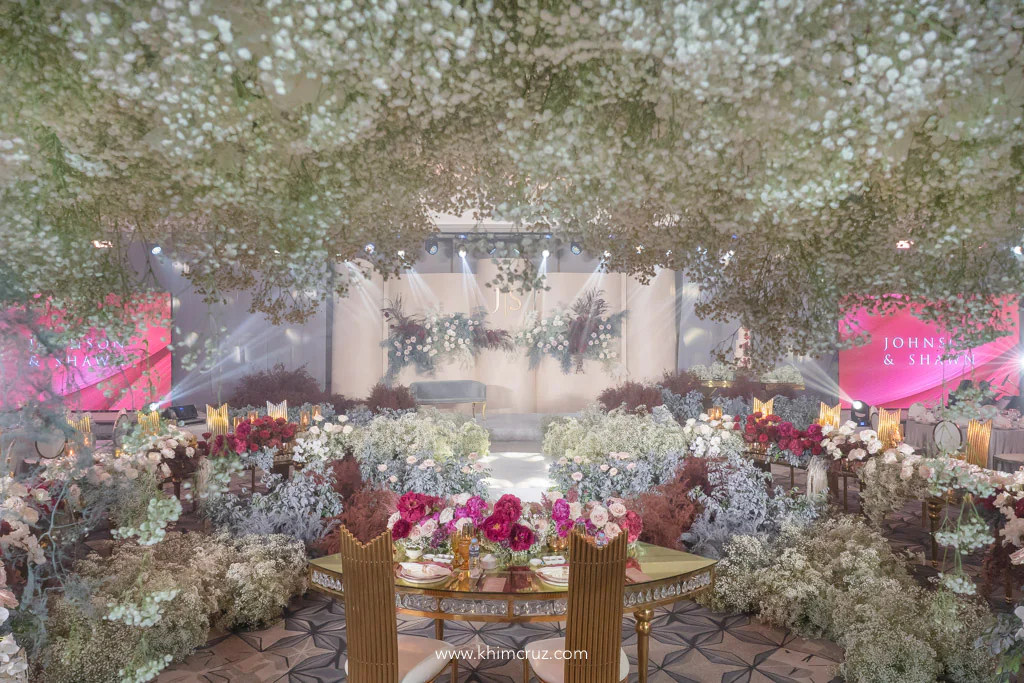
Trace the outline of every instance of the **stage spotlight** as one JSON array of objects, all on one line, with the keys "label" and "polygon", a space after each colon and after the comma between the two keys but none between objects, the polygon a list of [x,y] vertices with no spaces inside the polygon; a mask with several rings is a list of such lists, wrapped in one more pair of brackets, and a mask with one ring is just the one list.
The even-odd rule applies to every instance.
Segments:
[{"label": "stage spotlight", "polygon": [[458,250],[458,253],[459,257],[465,259],[467,255],[467,250],[465,246],[460,246]]},{"label": "stage spotlight", "polygon": [[544,249],[542,253],[542,258],[546,259],[550,256],[550,252],[548,249]]},{"label": "stage spotlight", "polygon": [[400,259],[404,259],[405,257],[405,251],[403,250],[399,250],[397,253],[397,254]]},{"label": "stage spotlight", "polygon": [[151,253],[154,255],[158,255],[162,253],[162,248],[158,245],[156,245],[151,248]]},{"label": "stage spotlight", "polygon": [[570,250],[573,255],[580,255],[582,252],[582,247],[575,241],[571,243]]},{"label": "stage spotlight", "polygon": [[492,256],[495,254],[497,247],[495,243],[493,242],[488,242],[487,247],[487,253]]},{"label": "stage spotlight", "polygon": [[1011,250],[1014,255],[1019,258],[1024,257],[1024,246],[1020,245],[1015,245]]},{"label": "stage spotlight", "polygon": [[106,249],[113,247],[112,242],[105,240],[92,240],[92,247],[99,249]]},{"label": "stage spotlight", "polygon": [[851,405],[851,418],[857,425],[862,427],[870,425],[870,406],[866,403],[859,400],[854,400]]},{"label": "stage spotlight", "polygon": [[369,243],[365,245],[364,250],[366,253],[372,255],[375,251],[375,246],[373,243]]},{"label": "stage spotlight", "polygon": [[606,250],[606,251],[603,252],[603,258],[606,259],[610,258],[611,254],[611,252]]},{"label": "stage spotlight", "polygon": [[432,238],[427,240],[425,248],[428,254],[433,255],[437,254],[439,247],[436,239]]}]

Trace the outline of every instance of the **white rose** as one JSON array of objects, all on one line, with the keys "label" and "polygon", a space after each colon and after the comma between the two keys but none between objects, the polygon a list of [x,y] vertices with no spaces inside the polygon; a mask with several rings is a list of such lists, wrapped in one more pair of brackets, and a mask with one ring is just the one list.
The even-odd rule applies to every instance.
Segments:
[{"label": "white rose", "polygon": [[387,464],[379,464],[376,469],[380,472],[386,472],[388,468]]},{"label": "white rose", "polygon": [[619,502],[614,502],[609,507],[609,511],[613,517],[618,518],[625,516],[627,513],[627,509],[624,504]]},{"label": "white rose", "polygon": [[601,505],[597,505],[591,512],[589,518],[590,522],[596,527],[600,529],[608,522],[608,510]]}]

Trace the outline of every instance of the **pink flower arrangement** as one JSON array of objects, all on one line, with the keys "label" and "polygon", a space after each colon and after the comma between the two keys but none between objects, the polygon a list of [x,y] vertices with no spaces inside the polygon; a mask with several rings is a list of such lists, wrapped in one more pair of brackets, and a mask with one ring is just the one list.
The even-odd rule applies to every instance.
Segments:
[{"label": "pink flower arrangement", "polygon": [[641,516],[628,508],[625,501],[619,498],[610,498],[603,503],[594,500],[582,506],[578,501],[565,498],[559,493],[545,494],[544,506],[550,516],[554,533],[561,538],[566,538],[576,525],[583,525],[589,535],[593,535],[602,530],[610,541],[622,532],[627,533],[628,542],[632,543],[638,540],[643,529],[643,522]]}]

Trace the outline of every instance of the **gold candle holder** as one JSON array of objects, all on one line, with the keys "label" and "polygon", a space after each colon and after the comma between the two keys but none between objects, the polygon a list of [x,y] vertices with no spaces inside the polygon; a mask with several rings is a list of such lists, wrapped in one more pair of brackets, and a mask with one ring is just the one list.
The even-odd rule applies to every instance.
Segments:
[{"label": "gold candle holder", "polygon": [[254,423],[258,418],[258,411],[254,410],[250,410],[248,414],[248,420],[250,423]]},{"label": "gold candle holder", "polygon": [[300,412],[300,426],[303,430],[307,430],[311,423],[311,412],[307,409],[302,409]]},{"label": "gold candle holder", "polygon": [[315,420],[322,419],[322,414],[321,409],[319,405],[314,405],[312,408],[312,419]]},{"label": "gold candle holder", "polygon": [[278,404],[274,404],[268,401],[267,404],[267,413],[271,418],[275,420],[279,418],[282,418],[287,421],[288,419],[288,405],[286,400]]},{"label": "gold candle holder", "polygon": [[229,426],[228,404],[226,403],[217,408],[207,405],[206,408],[207,431],[216,436],[222,436],[227,434]]},{"label": "gold candle holder", "polygon": [[821,401],[819,409],[818,425],[823,426],[830,425],[834,427],[838,427],[840,422],[841,403],[834,406],[829,406]]},{"label": "gold candle holder", "polygon": [[752,412],[756,413],[758,412],[762,413],[762,416],[768,416],[773,414],[774,399],[763,402],[756,398],[753,398],[753,403]]},{"label": "gold candle holder", "polygon": [[901,409],[889,410],[882,408],[879,411],[879,417],[878,436],[885,447],[890,448],[896,445],[899,433]]},{"label": "gold candle holder", "polygon": [[145,435],[154,435],[160,432],[160,414],[156,411],[152,411],[148,413],[140,411],[137,414],[137,420],[139,427]]},{"label": "gold candle holder", "polygon": [[710,420],[722,420],[723,411],[720,406],[714,406],[709,409],[707,414]]},{"label": "gold candle holder", "polygon": [[241,416],[237,416],[233,418],[233,432],[237,432],[239,427],[245,420]]}]

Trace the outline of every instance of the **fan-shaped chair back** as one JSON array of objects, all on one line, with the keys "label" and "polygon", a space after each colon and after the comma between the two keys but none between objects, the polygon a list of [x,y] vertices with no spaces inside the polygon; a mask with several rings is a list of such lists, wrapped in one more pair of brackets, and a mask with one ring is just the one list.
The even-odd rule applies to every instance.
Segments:
[{"label": "fan-shaped chair back", "polygon": [[565,665],[565,683],[619,683],[619,666],[626,559],[627,555],[627,534],[622,532],[604,548],[599,548],[591,539],[579,533],[573,533],[570,538],[568,603],[565,648],[570,652],[587,652],[587,657],[567,657]]},{"label": "fan-shaped chair back", "polygon": [[361,543],[343,526],[340,530],[340,550],[344,587],[344,599],[348,638],[348,679],[362,683],[397,683],[399,675],[396,608],[395,599],[393,549],[391,533],[387,531],[366,544]]}]

